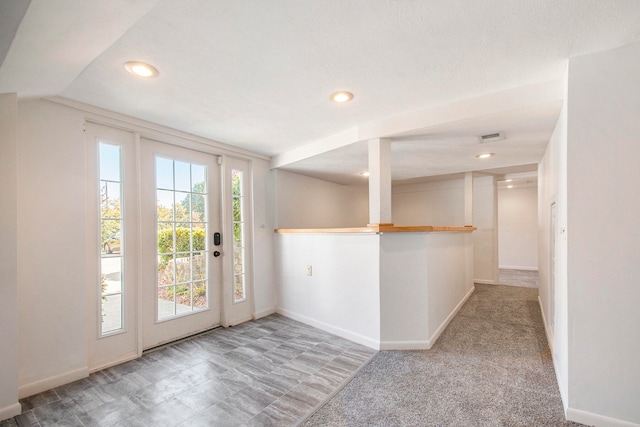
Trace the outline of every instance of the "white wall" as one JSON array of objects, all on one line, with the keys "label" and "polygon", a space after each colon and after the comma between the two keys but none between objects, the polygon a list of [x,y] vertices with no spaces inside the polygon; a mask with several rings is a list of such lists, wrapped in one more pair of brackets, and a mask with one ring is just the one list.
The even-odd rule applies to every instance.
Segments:
[{"label": "white wall", "polygon": [[[473,289],[472,239],[469,233],[303,234],[277,234],[278,279],[278,312],[292,318],[376,349],[427,349],[432,345]],[[306,276],[306,266],[312,266],[312,276]]]},{"label": "white wall", "polygon": [[510,189],[504,188],[498,189],[498,234],[499,268],[534,270],[538,270],[538,219],[537,200],[538,196],[537,187],[518,187]]},{"label": "white wall", "polygon": [[473,225],[478,229],[473,232],[474,250],[474,280],[479,283],[496,284],[498,281],[498,250],[497,195],[497,188],[494,177],[488,176],[486,177],[474,177],[473,182]]},{"label": "white wall", "polygon": [[[566,161],[567,139],[567,107],[565,103],[543,158],[539,164],[538,173],[538,216],[539,226],[538,230],[539,298],[549,344],[552,352],[555,371],[560,393],[566,411],[568,403],[568,377],[569,373],[568,346],[568,306],[566,266],[567,262],[567,244],[566,233],[559,232],[567,227],[567,174]],[[552,232],[555,236],[555,279],[553,289],[551,285],[552,270],[550,257],[551,251],[550,244]],[[551,207],[552,203],[556,203],[556,229],[552,230],[550,225]]]},{"label": "white wall", "polygon": [[86,238],[85,221],[85,162],[83,129],[84,119],[80,112],[41,101],[20,101],[19,106],[18,180],[18,226],[19,346],[20,362],[18,371],[21,396],[59,382],[63,383],[87,375],[87,317],[86,312],[84,250]]},{"label": "white wall", "polygon": [[[276,239],[276,248],[278,267],[277,283],[278,291],[278,312],[292,318],[373,348],[377,348],[380,338],[380,296],[379,277],[380,235],[332,234],[277,234]],[[306,269],[308,265],[312,266],[312,276],[307,276]]]},{"label": "white wall", "polygon": [[368,198],[368,186],[353,186],[341,185],[281,170],[275,170],[276,202],[276,228],[323,228],[362,227],[367,225],[369,221]]},{"label": "white wall", "polygon": [[427,349],[431,347],[449,322],[473,290],[473,279],[472,238],[470,233],[385,233],[381,237],[380,274],[381,316],[381,349]]},{"label": "white wall", "polygon": [[18,326],[17,263],[17,161],[18,103],[16,94],[0,94],[0,168],[0,198],[2,205],[0,212],[0,234],[2,241],[0,248],[0,332],[0,386],[0,421],[4,420],[19,414],[21,409],[18,400]]},{"label": "white wall", "polygon": [[[443,181],[414,184],[397,185],[393,187],[393,222],[398,225],[465,225],[465,193],[464,178]],[[497,187],[493,176],[475,176],[473,180],[472,202],[473,210],[473,225],[478,229],[472,233],[474,244],[474,280],[480,283],[496,284],[498,280],[498,200]],[[535,225],[535,208],[530,214]],[[536,245],[534,234],[532,245]]]},{"label": "white wall", "polygon": [[636,43],[619,49],[573,58],[569,61],[568,102],[567,186],[568,190],[568,250],[569,344],[569,417],[589,420],[592,415],[640,424],[640,369],[637,361],[640,350],[640,309],[640,228],[636,226],[640,213],[640,199],[638,187],[640,180],[640,44]]},{"label": "white wall", "polygon": [[439,225],[443,226],[464,225],[464,204],[465,198],[464,179],[442,181],[414,184],[397,185],[393,186],[392,201],[392,213],[394,225]]},{"label": "white wall", "polygon": [[[18,384],[21,397],[69,382],[87,374],[87,328],[90,323],[87,317],[86,302],[85,257],[83,253],[86,241],[85,214],[85,140],[83,130],[86,118],[95,114],[40,100],[22,100],[18,103],[19,113],[17,160],[17,271],[18,295],[17,311],[19,336],[18,347],[20,356],[19,365],[11,367],[18,372]],[[257,227],[254,236],[254,261],[259,273],[255,274],[254,299],[257,315],[265,315],[275,311],[274,262],[273,257],[273,220],[269,203],[270,174],[267,160],[255,158],[253,162],[254,220]],[[7,393],[16,392],[15,388],[7,387]]]}]

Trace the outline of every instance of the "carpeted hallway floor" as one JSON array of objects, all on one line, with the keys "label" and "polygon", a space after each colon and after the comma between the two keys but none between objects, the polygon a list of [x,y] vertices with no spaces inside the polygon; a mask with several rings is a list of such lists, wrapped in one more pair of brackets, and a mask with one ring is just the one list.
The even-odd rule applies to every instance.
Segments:
[{"label": "carpeted hallway floor", "polygon": [[354,378],[349,384],[302,424],[306,427],[315,426],[574,426],[581,425],[565,421],[560,397],[537,299],[538,290],[530,288],[476,284],[475,291],[432,348],[426,351],[381,351]]}]

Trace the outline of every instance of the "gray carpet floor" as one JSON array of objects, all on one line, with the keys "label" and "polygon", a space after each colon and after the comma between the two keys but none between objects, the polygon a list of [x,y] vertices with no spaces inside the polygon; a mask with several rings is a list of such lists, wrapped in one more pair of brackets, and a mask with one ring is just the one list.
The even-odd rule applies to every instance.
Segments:
[{"label": "gray carpet floor", "polygon": [[422,351],[381,351],[338,393],[300,425],[306,426],[580,426],[565,420],[553,366],[542,323],[536,289],[508,286],[475,284],[476,290],[430,350]]}]

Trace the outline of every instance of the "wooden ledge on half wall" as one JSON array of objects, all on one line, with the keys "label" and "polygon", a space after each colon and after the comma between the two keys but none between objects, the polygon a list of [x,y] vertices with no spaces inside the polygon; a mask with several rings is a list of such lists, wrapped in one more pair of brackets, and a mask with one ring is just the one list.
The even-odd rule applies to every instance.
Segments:
[{"label": "wooden ledge on half wall", "polygon": [[285,228],[275,229],[274,232],[284,234],[288,233],[313,234],[351,233],[354,234],[369,234],[393,232],[468,232],[476,230],[477,228],[469,225],[463,226],[401,226],[390,223],[383,223],[379,224],[369,224],[365,227],[326,228],[289,229]]}]

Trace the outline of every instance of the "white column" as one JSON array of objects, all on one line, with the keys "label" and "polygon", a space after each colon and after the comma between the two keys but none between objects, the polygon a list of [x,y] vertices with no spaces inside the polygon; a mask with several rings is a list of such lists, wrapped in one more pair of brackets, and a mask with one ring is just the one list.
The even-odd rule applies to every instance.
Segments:
[{"label": "white column", "polygon": [[473,172],[466,172],[464,180],[464,195],[465,199],[464,204],[464,225],[473,225]]},{"label": "white column", "polygon": [[392,224],[391,199],[391,164],[390,151],[391,141],[386,139],[377,138],[368,141],[369,169],[369,224]]}]

